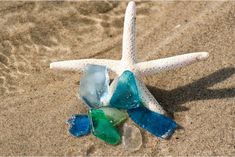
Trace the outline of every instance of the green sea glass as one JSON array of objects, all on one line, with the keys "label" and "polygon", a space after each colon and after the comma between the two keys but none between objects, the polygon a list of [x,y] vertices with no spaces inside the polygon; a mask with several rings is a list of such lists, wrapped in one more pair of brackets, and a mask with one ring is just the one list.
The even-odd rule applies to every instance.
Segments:
[{"label": "green sea glass", "polygon": [[120,143],[121,139],[119,132],[117,130],[111,122],[109,118],[105,115],[104,111],[103,111],[99,109],[90,109],[89,113],[92,121],[92,131],[93,135],[109,144],[114,145]]},{"label": "green sea glass", "polygon": [[98,108],[103,111],[107,117],[111,122],[114,126],[116,126],[121,123],[127,119],[127,115],[126,112],[120,110],[115,108],[107,107],[100,107],[102,108]]}]

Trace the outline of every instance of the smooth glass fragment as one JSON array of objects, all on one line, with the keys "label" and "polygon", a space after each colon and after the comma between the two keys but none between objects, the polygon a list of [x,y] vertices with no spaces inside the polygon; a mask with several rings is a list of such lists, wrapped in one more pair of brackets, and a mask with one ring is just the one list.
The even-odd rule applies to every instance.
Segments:
[{"label": "smooth glass fragment", "polygon": [[117,130],[102,110],[98,109],[91,109],[89,113],[92,121],[92,133],[98,138],[104,141],[109,144],[114,145],[120,143],[121,138],[119,132]]},{"label": "smooth glass fragment", "polygon": [[119,78],[112,96],[110,102],[109,101],[110,106],[122,109],[130,109],[138,107],[141,105],[141,100],[139,94],[135,77],[133,73],[127,70],[126,72],[125,70]]},{"label": "smooth glass fragment", "polygon": [[129,151],[136,151],[140,149],[142,145],[142,136],[140,131],[139,128],[133,125],[128,125],[130,124],[125,123],[123,127],[123,131],[122,140],[124,148]]},{"label": "smooth glass fragment", "polygon": [[110,119],[111,123],[115,126],[121,123],[127,119],[127,115],[126,112],[120,110],[115,108],[107,107],[100,107],[102,108],[98,108],[103,111],[107,117],[108,118]]},{"label": "smooth glass fragment", "polygon": [[143,106],[140,106],[140,107],[128,110],[128,113],[131,119],[137,124],[144,129],[148,131],[157,137],[166,138],[172,134],[175,130],[177,127],[177,126],[176,122],[169,118],[161,114],[152,111]]},{"label": "smooth glass fragment", "polygon": [[105,102],[108,95],[108,90],[109,80],[108,71],[106,67],[105,66],[93,65],[87,65],[85,69],[85,73],[81,79],[80,82],[79,90],[79,94],[83,101],[91,108],[97,108],[101,106]]},{"label": "smooth glass fragment", "polygon": [[91,131],[91,123],[87,115],[73,115],[67,122],[69,125],[69,133],[73,135],[74,136],[78,137],[86,135],[90,133]]}]

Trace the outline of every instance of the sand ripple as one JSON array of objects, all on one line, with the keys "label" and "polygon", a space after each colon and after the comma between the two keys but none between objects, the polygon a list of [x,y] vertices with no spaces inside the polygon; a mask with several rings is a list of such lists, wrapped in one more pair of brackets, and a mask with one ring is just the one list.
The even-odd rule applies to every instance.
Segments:
[{"label": "sand ripple", "polygon": [[[108,37],[119,36],[122,32],[123,18],[123,14],[119,15],[118,13],[123,11],[125,6],[117,8],[119,4],[118,2],[93,2],[89,3],[85,2],[78,3],[72,2],[19,2],[15,3],[7,2],[0,7],[0,59],[0,94],[19,92],[24,92],[23,88],[19,88],[20,80],[35,72],[42,72],[54,58],[61,59],[69,58],[73,54],[84,57],[89,57],[88,52],[80,51],[98,44]],[[107,17],[106,12],[110,12]],[[97,54],[101,54],[101,52],[97,52]],[[112,47],[108,47],[110,50]]]}]

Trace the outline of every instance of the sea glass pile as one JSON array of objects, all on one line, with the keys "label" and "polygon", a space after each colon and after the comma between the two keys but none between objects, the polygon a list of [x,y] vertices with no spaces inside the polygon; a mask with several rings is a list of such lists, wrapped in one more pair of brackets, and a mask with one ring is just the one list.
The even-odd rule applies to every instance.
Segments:
[{"label": "sea glass pile", "polygon": [[139,126],[156,136],[162,138],[166,138],[172,134],[178,125],[171,119],[161,114],[152,111],[146,108],[144,103],[141,98],[137,80],[131,71],[125,71],[109,86],[109,77],[107,68],[103,66],[93,65],[88,65],[85,69],[85,73],[80,82],[79,91],[79,95],[89,109],[88,115],[74,115],[68,120],[69,128],[69,132],[74,136],[78,137],[90,134],[90,133],[109,144],[114,145],[119,144],[122,139],[125,144],[133,149],[139,148],[142,143],[142,138],[139,129],[134,126],[124,125],[122,138],[118,126],[126,120],[128,116]]}]

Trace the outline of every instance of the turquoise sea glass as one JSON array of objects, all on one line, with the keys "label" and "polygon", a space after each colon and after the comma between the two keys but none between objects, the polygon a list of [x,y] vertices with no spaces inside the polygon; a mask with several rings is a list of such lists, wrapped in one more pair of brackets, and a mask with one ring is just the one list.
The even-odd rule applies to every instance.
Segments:
[{"label": "turquoise sea glass", "polygon": [[96,108],[101,107],[104,101],[105,103],[108,93],[109,78],[107,69],[105,66],[91,65],[87,65],[85,69],[85,73],[81,79],[80,82],[79,90],[79,94],[82,99],[88,107],[92,108]]},{"label": "turquoise sea glass", "polygon": [[110,106],[121,109],[130,109],[138,107],[141,105],[141,100],[139,94],[135,77],[133,73],[127,70],[126,72],[125,70],[119,78],[112,96],[109,103]]}]

